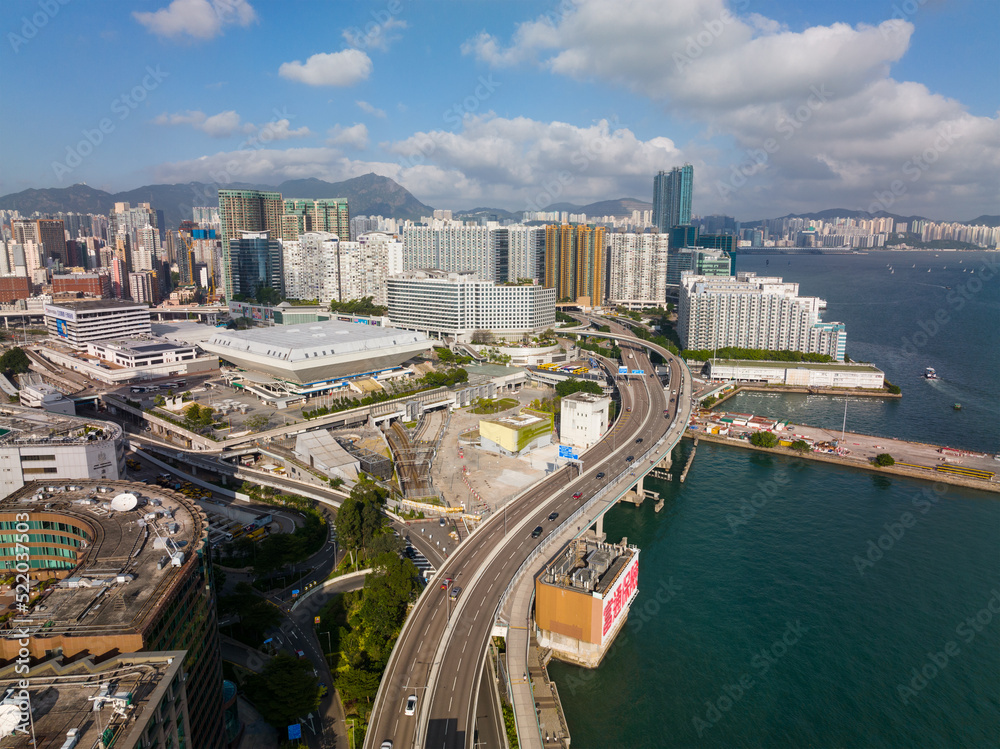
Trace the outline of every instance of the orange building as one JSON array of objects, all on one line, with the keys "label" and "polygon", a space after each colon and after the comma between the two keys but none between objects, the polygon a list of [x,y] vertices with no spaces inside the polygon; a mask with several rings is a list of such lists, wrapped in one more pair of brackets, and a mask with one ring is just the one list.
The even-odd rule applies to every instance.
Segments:
[{"label": "orange building", "polygon": [[630,604],[637,594],[639,548],[633,546],[608,544],[581,537],[566,546],[536,578],[535,615],[539,646],[552,649],[554,657],[586,667],[597,668],[626,619]]}]

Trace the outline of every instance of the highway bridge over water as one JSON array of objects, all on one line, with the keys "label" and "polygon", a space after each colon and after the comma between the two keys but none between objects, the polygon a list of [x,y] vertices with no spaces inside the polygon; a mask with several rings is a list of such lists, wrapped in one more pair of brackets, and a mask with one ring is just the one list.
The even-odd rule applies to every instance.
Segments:
[{"label": "highway bridge over water", "polygon": [[[619,379],[622,412],[603,440],[582,455],[580,463],[567,465],[526,490],[474,531],[444,563],[414,606],[396,643],[376,698],[364,746],[377,749],[390,740],[394,748],[456,749],[477,746],[477,705],[491,635],[499,634],[508,637],[507,652],[526,647],[529,607],[517,604],[516,582],[532,579],[532,563],[543,563],[567,542],[601,521],[602,515],[666,457],[681,438],[690,417],[691,375],[684,363],[659,346],[634,337],[617,323],[611,323],[613,332],[590,334],[616,339],[629,370],[641,370],[646,374]],[[528,703],[514,695],[521,747],[543,746],[529,689]],[[653,372],[649,351],[659,354],[669,366],[669,384],[666,390]],[[535,539],[530,530],[545,523],[550,513],[558,512],[562,523]],[[438,583],[447,576],[463,589],[454,604]],[[418,698],[415,716],[404,715],[405,702],[411,694]]]}]

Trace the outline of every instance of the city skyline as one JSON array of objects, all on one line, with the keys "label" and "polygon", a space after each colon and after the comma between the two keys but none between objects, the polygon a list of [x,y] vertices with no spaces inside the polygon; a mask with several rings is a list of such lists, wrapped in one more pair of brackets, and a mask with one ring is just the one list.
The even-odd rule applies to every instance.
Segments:
[{"label": "city skyline", "polygon": [[[428,204],[459,209],[485,205],[514,210],[543,210],[551,203],[652,196],[648,176],[688,162],[696,169],[694,213],[726,213],[742,220],[834,207],[962,220],[995,211],[1000,150],[988,36],[1000,9],[988,2],[826,3],[653,1],[632,3],[626,13],[604,0],[549,4],[536,11],[519,4],[436,3],[428,7],[402,2],[310,7],[308,24],[332,30],[320,42],[301,35],[305,10],[262,0],[152,0],[98,15],[83,4],[60,5],[49,15],[34,1],[6,5],[6,55],[18,72],[7,80],[10,97],[28,100],[42,85],[60,94],[35,100],[34,117],[8,116],[3,193],[82,182],[112,191],[141,184],[204,181],[224,188],[307,176],[337,181],[373,171],[394,179]],[[57,65],[56,49],[79,49],[73,66]],[[258,50],[249,64],[241,50]]]}]

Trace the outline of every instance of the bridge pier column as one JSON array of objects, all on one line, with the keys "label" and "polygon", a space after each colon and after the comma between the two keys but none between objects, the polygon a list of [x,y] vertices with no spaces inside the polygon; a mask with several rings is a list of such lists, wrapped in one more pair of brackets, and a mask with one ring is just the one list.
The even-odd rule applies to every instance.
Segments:
[{"label": "bridge pier column", "polygon": [[602,514],[598,516],[595,525],[596,535],[601,538],[604,534],[603,527],[603,521],[604,515]]},{"label": "bridge pier column", "polygon": [[644,477],[640,477],[638,481],[635,486],[634,490],[637,496],[644,497]]}]

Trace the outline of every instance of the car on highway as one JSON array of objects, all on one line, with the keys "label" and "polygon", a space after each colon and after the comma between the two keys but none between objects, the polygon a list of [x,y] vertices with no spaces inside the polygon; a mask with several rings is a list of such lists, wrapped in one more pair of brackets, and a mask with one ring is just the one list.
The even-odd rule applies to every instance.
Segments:
[{"label": "car on highway", "polygon": [[549,514],[548,519],[549,521],[553,521],[557,519],[559,517],[559,513],[557,512],[553,512]]},{"label": "car on highway", "polygon": [[535,527],[531,534],[532,539],[533,538],[538,538],[541,534],[543,531],[542,525],[541,527],[540,525]]},{"label": "car on highway", "polygon": [[632,410],[633,409],[629,406],[630,407],[626,407],[626,412],[631,412]]},{"label": "car on highway", "polygon": [[408,716],[414,716],[417,703],[417,695],[410,695],[407,699],[404,714]]},{"label": "car on highway", "polygon": [[668,409],[664,409],[663,413],[664,417],[668,417],[669,415],[669,411]]},{"label": "car on highway", "polygon": [[626,457],[626,462],[632,462],[634,458],[633,454]]},{"label": "car on highway", "polygon": [[603,472],[598,472],[596,475],[596,479],[602,479],[605,477],[605,473]]},{"label": "car on highway", "polygon": [[452,600],[456,600],[460,594],[463,589],[459,586],[453,586],[451,590],[449,595]]},{"label": "car on highway", "polygon": [[640,444],[643,442],[643,438],[641,436],[639,439],[638,437],[635,441],[636,444]]},{"label": "car on highway", "polygon": [[582,497],[582,493],[578,492],[572,495],[572,499],[577,500],[581,499]]},{"label": "car on highway", "polygon": [[380,749],[392,749],[393,745],[392,741],[390,740],[386,740],[385,742],[384,740],[380,746]]},{"label": "car on highway", "polygon": [[442,580],[440,588],[443,590],[447,590],[451,585],[453,581],[452,577],[447,577]]},{"label": "car on highway", "polygon": [[446,525],[446,519],[443,517],[439,519],[439,525],[443,527],[444,526]]},{"label": "car on highway", "polygon": [[295,650],[296,654],[299,659],[303,659],[305,658],[305,654],[303,650]]}]

